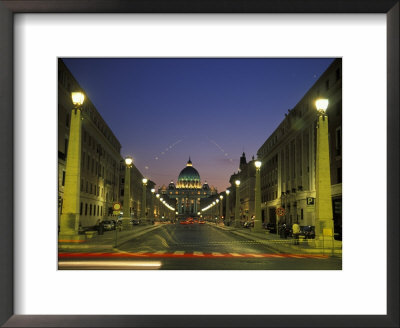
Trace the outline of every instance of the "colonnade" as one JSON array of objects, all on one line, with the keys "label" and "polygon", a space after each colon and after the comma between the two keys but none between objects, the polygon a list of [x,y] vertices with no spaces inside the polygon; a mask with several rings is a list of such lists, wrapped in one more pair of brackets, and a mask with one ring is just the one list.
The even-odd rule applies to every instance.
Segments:
[{"label": "colonnade", "polygon": [[177,197],[178,212],[179,214],[183,214],[187,213],[196,214],[198,211],[199,207],[199,203],[197,199],[198,198],[179,197],[178,199]]}]

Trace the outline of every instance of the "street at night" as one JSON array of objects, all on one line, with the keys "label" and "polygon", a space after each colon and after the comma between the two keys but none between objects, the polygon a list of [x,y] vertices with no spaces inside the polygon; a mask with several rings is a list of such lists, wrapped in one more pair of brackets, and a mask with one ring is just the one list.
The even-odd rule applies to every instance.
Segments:
[{"label": "street at night", "polygon": [[[108,269],[112,268],[107,261],[113,261],[123,263],[129,263],[129,265],[120,265],[118,269],[143,268],[147,269],[198,270],[206,269],[217,270],[247,270],[251,269],[270,270],[324,270],[341,269],[341,255],[336,254],[332,257],[327,249],[325,254],[318,252],[308,253],[306,247],[294,247],[292,239],[279,239],[279,236],[263,240],[244,229],[229,229],[221,225],[217,226],[213,223],[200,224],[195,223],[190,225],[172,224],[160,224],[154,229],[136,238],[132,238],[116,248],[106,250],[88,252],[88,249],[84,249],[60,253],[61,268],[77,268],[73,265],[68,266],[72,261],[81,260],[87,261],[85,266],[90,267],[92,262],[102,260],[103,265],[102,269]],[[283,247],[288,252],[281,252]]]},{"label": "street at night", "polygon": [[[59,58],[59,76],[58,229],[59,269],[116,270],[143,269],[182,270],[342,270],[342,125],[341,90],[342,64],[340,58],[242,59],[194,58],[124,59]],[[101,81],[106,79],[120,97],[120,103],[108,104]],[[121,85],[131,86],[132,93],[121,92]],[[128,122],[147,122],[134,128]],[[267,89],[275,97],[265,97]],[[231,76],[226,72],[237,72]]]}]

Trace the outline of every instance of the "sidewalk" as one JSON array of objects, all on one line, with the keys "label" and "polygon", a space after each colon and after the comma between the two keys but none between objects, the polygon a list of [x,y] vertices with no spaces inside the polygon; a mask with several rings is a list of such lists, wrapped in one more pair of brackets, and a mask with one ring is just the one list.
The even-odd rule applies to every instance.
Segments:
[{"label": "sidewalk", "polygon": [[[299,245],[294,245],[294,238],[289,238],[285,239],[274,233],[270,233],[266,230],[262,232],[254,232],[250,229],[246,228],[238,228],[222,225],[217,225],[211,224],[211,225],[224,230],[230,231],[230,232],[245,238],[258,242],[262,243],[275,250],[279,252],[290,253],[313,253],[324,254],[328,255],[332,254],[332,248],[318,248],[314,246],[315,241],[312,239],[299,240]],[[335,240],[334,243],[333,255],[341,257],[342,255],[342,241]]]},{"label": "sidewalk", "polygon": [[94,251],[109,250],[119,246],[125,243],[134,238],[136,238],[156,229],[160,228],[161,225],[139,225],[137,226],[133,226],[131,230],[121,231],[104,231],[104,235],[98,235],[97,232],[91,237],[86,239],[83,243],[76,244],[72,243],[59,243],[58,246],[59,251],[68,250],[79,250]]}]

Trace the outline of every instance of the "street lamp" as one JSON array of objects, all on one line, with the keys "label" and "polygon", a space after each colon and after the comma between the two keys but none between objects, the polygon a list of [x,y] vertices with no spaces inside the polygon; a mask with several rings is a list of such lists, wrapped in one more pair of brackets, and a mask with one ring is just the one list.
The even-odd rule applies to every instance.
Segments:
[{"label": "street lamp", "polygon": [[146,222],[147,224],[147,220],[146,203],[146,192],[148,179],[147,178],[143,178],[142,181],[143,185],[142,200],[142,216],[143,218]]},{"label": "street lamp", "polygon": [[226,191],[226,206],[225,219],[228,225],[230,225],[230,214],[229,201],[229,197],[230,191],[228,188]]},{"label": "street lamp", "polygon": [[220,218],[222,218],[223,214],[223,200],[222,202],[223,198],[223,195],[220,195],[220,201],[221,199],[220,208]]},{"label": "street lamp", "polygon": [[315,103],[316,105],[317,110],[320,114],[324,115],[326,111],[329,104],[329,100],[328,99],[324,99],[320,98],[321,99],[317,99]]},{"label": "street lamp", "polygon": [[261,206],[261,197],[260,176],[260,169],[262,164],[261,161],[257,160],[258,161],[255,161],[256,172],[256,176],[255,197],[255,210],[254,231],[256,232],[261,232],[262,230]]},{"label": "street lamp", "polygon": [[[156,206],[157,210],[156,208],[157,214],[156,212],[158,219],[160,215],[160,211],[159,202],[155,202],[158,204]],[[157,193],[156,195],[156,199],[158,199],[159,201],[160,196],[161,195]]]},{"label": "street lamp", "polygon": [[236,186],[236,195],[235,212],[235,227],[240,227],[240,215],[239,211],[240,205],[240,193],[239,188],[240,184],[240,180],[236,180],[235,182]]},{"label": "street lamp", "polygon": [[[215,207],[215,212],[216,220],[218,218],[218,214],[219,210],[218,211],[218,206]],[[216,205],[218,205],[219,201],[218,197],[216,200]]]},{"label": "street lamp", "polygon": [[124,191],[123,213],[122,224],[122,229],[127,230],[131,228],[130,219],[131,221],[130,208],[130,184],[131,180],[130,175],[131,168],[133,164],[133,158],[129,156],[128,155],[125,159],[125,170]]},{"label": "street lamp", "polygon": [[85,97],[82,92],[73,92],[71,96],[74,107],[71,115],[70,128],[68,143],[68,154],[66,160],[64,195],[62,206],[62,213],[60,219],[60,226],[59,241],[68,240],[74,241],[84,239],[85,235],[79,235],[80,211],[80,202],[81,150],[81,125],[82,120],[81,115],[83,102]]},{"label": "street lamp", "polygon": [[318,113],[317,139],[316,154],[316,199],[315,236],[316,245],[325,248],[331,248],[333,252],[334,240],[334,230],[332,204],[331,193],[330,163],[329,146],[328,119],[325,113],[329,103],[328,99],[319,99],[315,102]]},{"label": "street lamp", "polygon": [[151,208],[152,208],[151,212],[152,218],[155,218],[155,213],[154,215],[155,209],[155,199],[154,201],[155,190],[153,187],[151,190],[152,197],[151,200],[152,204]]},{"label": "street lamp", "polygon": [[[162,213],[162,214],[163,219],[165,215],[165,211],[163,206],[161,207]],[[160,197],[160,202],[163,203],[163,199],[164,198]]]}]

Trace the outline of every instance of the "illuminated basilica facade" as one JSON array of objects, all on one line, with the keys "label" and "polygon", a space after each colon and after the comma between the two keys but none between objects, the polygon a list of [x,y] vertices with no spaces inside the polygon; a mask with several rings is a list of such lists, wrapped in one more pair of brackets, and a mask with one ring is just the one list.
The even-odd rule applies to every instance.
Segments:
[{"label": "illuminated basilica facade", "polygon": [[163,186],[160,191],[160,193],[167,196],[172,199],[175,199],[176,203],[176,211],[178,212],[178,216],[182,217],[191,216],[197,216],[197,214],[200,210],[200,200],[211,196],[217,194],[217,190],[213,187],[210,187],[207,183],[201,184],[200,176],[197,170],[193,166],[190,157],[185,168],[180,171],[176,185],[175,185],[172,180],[168,187]]}]

